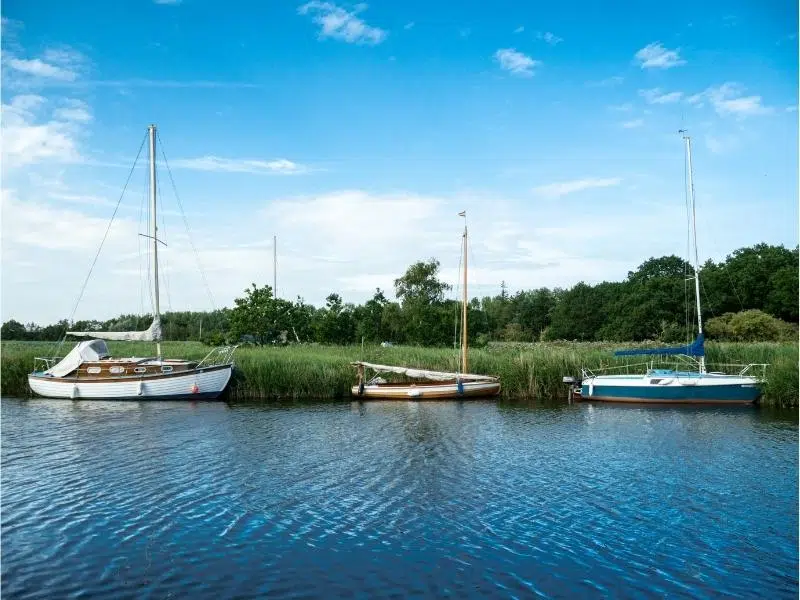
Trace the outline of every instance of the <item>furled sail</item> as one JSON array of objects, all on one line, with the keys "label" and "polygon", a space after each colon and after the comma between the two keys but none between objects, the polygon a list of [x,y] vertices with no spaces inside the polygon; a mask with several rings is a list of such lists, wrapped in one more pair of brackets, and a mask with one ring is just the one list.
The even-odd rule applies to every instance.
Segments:
[{"label": "furled sail", "polygon": [[373,364],[359,361],[350,363],[355,366],[361,366],[372,369],[379,373],[382,372],[388,372],[406,375],[411,378],[415,378],[426,379],[436,381],[444,381],[456,379],[478,381],[494,381],[498,378],[484,375],[470,374],[464,374],[448,372],[442,372],[403,367]]},{"label": "furled sail", "polygon": [[126,341],[157,341],[161,340],[162,332],[160,318],[156,317],[153,321],[148,329],[144,331],[120,332],[87,331],[81,332],[68,331],[66,334],[79,337],[90,337],[98,339]]},{"label": "furled sail", "polygon": [[622,350],[614,352],[616,356],[649,355],[674,355],[697,356],[701,357],[705,355],[704,348],[704,335],[701,333],[692,343],[684,346],[663,348],[651,348]]}]

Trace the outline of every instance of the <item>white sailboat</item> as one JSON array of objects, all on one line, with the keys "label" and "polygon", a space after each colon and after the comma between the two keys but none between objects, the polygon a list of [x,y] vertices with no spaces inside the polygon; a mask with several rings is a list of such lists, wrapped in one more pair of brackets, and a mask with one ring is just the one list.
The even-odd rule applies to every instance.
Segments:
[{"label": "white sailboat", "polygon": [[[685,143],[687,188],[691,203],[691,226],[694,254],[694,281],[698,335],[694,341],[683,346],[664,348],[649,348],[617,351],[614,355],[621,356],[648,355],[675,356],[694,364],[697,370],[665,369],[654,368],[651,362],[644,374],[596,374],[585,368],[574,395],[583,400],[615,402],[660,403],[753,404],[762,396],[762,387],[766,364],[727,365],[738,368],[738,373],[708,372],[706,366],[699,277],[699,264],[696,234],[695,205],[690,138],[685,131],[681,131]],[[572,382],[573,378],[565,377],[565,382]]]},{"label": "white sailboat", "polygon": [[[486,397],[498,395],[502,389],[498,377],[468,373],[467,309],[468,305],[467,284],[467,270],[468,230],[465,222],[463,237],[463,285],[461,331],[461,372],[441,372],[400,366],[382,365],[360,361],[350,363],[358,369],[358,384],[352,387],[351,394],[356,397],[370,399],[406,400],[411,399],[439,400],[456,399],[467,397]],[[404,375],[409,378],[422,381],[400,382],[386,382],[380,377],[380,373],[391,373]],[[366,380],[366,369],[376,373],[371,379]],[[461,212],[459,216],[466,217],[466,212]]]},{"label": "white sailboat", "polygon": [[[63,358],[36,358],[34,370],[28,377],[30,388],[37,395],[50,398],[162,400],[216,398],[224,391],[232,375],[234,346],[217,347],[200,361],[162,358],[161,347],[162,331],[159,298],[157,206],[156,181],[156,126],[151,124],[148,129],[149,141],[150,199],[152,215],[152,228],[150,237],[152,241],[153,271],[154,318],[147,330],[126,332],[69,331],[67,335],[95,338],[80,342]],[[110,354],[105,340],[132,341],[151,341],[156,343],[156,357],[117,358]]]}]

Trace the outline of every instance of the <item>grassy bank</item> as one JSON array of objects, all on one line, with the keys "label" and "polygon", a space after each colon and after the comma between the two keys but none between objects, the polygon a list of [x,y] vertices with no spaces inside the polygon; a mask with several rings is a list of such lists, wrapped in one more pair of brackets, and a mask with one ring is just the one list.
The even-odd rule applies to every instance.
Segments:
[{"label": "grassy bank", "polygon": [[[283,347],[241,347],[235,354],[237,368],[231,391],[234,397],[285,398],[346,398],[355,379],[355,370],[348,364],[354,360],[364,360],[377,363],[406,365],[439,370],[456,370],[458,353],[450,349],[406,347],[338,347],[306,345]],[[629,364],[642,361],[635,356],[624,360],[613,358],[612,352],[619,344],[554,342],[537,344],[492,344],[486,348],[470,350],[470,372],[498,375],[503,383],[503,396],[508,399],[525,399],[566,397],[566,388],[561,380],[563,375],[578,375],[582,366],[593,368]],[[707,360],[710,365],[734,363],[769,363],[763,403],[769,405],[798,406],[798,344],[791,343],[708,343]],[[26,396],[30,394],[26,377],[32,368],[34,356],[52,356],[55,345],[47,343],[23,342],[2,342],[2,395],[7,396]],[[196,342],[168,342],[161,345],[165,357],[202,358],[210,349]],[[154,353],[153,343],[109,342],[109,349],[116,356],[146,356]],[[67,342],[61,350],[61,356],[73,346]]]}]

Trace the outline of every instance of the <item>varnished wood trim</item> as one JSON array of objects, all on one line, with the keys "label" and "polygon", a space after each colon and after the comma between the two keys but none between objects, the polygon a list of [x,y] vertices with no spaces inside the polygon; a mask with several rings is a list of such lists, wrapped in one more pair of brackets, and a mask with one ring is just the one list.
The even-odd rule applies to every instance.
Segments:
[{"label": "varnished wood trim", "polygon": [[225,369],[232,368],[232,364],[228,364],[181,371],[175,371],[168,373],[140,374],[135,374],[119,376],[93,377],[67,377],[59,378],[31,374],[28,376],[41,380],[56,383],[109,383],[119,381],[147,381],[173,378]]}]

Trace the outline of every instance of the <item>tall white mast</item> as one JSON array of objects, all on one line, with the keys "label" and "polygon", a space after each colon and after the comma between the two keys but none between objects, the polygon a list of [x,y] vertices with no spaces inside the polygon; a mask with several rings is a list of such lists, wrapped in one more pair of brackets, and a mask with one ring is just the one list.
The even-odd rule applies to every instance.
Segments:
[{"label": "tall white mast", "polygon": [[[156,125],[149,125],[150,169],[150,181],[152,232],[153,254],[154,301],[154,311],[155,309],[154,321],[159,323],[158,331],[160,331],[160,314],[159,291],[158,256],[157,221],[157,201],[155,157],[156,157]],[[160,333],[157,342],[157,356],[161,358]]]},{"label": "tall white mast", "polygon": [[467,266],[468,248],[466,216],[465,211],[460,214],[465,217],[465,227],[463,235],[463,252],[464,260],[463,283],[462,310],[462,373],[468,373],[468,338],[467,315],[468,315],[467,304],[468,295],[467,288]]},{"label": "tall white mast", "polygon": [[[694,248],[694,275],[698,329],[698,335],[702,335],[703,331],[702,325],[701,304],[699,277],[699,263],[697,243],[695,198],[693,182],[693,178],[691,154],[691,144],[690,137],[685,130],[681,130],[685,143],[687,167],[687,183],[691,200],[691,218],[692,240]],[[705,373],[705,361],[704,356],[700,356],[699,367],[700,373]]]}]

